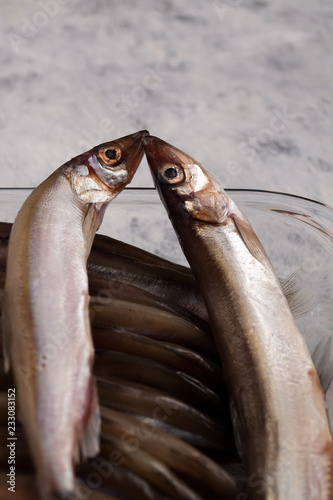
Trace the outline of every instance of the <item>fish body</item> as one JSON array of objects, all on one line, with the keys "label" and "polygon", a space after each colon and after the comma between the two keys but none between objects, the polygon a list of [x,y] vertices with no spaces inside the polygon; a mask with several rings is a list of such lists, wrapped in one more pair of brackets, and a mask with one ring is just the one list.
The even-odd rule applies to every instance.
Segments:
[{"label": "fish body", "polygon": [[[92,279],[97,276],[130,284],[152,293],[166,301],[180,306],[206,321],[208,320],[204,302],[198,289],[197,284],[190,269],[181,265],[175,264],[160,257],[128,244],[105,236],[96,235],[88,263],[88,272]],[[1,252],[3,248],[1,244],[1,226],[0,229],[0,270],[1,268]]]},{"label": "fish body", "polygon": [[32,192],[23,205],[13,225],[9,242],[4,300],[4,328],[7,356],[7,369],[10,361],[13,368],[21,416],[37,472],[40,495],[44,499],[74,495],[75,485],[73,467],[79,456],[79,449],[83,457],[95,455],[99,449],[100,420],[95,380],[92,374],[94,352],[90,329],[88,284],[86,264],[94,236],[101,223],[106,206],[131,180],[143,155],[142,139],[145,134],[141,132],[100,146],[71,160],[58,169]]},{"label": "fish body", "polygon": [[155,183],[203,294],[222,363],[225,381],[230,394],[232,419],[238,447],[247,468],[247,487],[252,500],[328,500],[333,498],[333,447],[325,410],[323,391],[304,340],[296,325],[270,261],[247,219],[213,178],[192,158],[161,140],[152,137],[145,140],[145,150]]}]

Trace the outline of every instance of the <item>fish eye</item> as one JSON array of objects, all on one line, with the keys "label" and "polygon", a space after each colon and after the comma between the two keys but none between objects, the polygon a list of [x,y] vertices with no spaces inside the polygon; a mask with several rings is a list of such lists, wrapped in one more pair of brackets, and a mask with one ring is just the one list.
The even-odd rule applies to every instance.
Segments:
[{"label": "fish eye", "polygon": [[118,165],[122,159],[122,152],[120,148],[118,147],[105,147],[99,151],[99,156],[104,163],[109,167],[114,167]]},{"label": "fish eye", "polygon": [[109,149],[104,152],[104,153],[107,157],[108,158],[111,160],[115,159],[117,153],[115,149]]},{"label": "fish eye", "polygon": [[185,174],[184,170],[180,167],[176,165],[166,165],[161,169],[160,173],[162,180],[170,184],[175,184],[180,182],[185,179]]}]

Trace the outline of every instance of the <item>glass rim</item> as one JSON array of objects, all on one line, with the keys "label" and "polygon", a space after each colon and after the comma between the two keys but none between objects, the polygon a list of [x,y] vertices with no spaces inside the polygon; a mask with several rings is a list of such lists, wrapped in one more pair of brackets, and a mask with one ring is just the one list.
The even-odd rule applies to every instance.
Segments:
[{"label": "glass rim", "polygon": [[[288,192],[279,191],[262,189],[246,188],[224,188],[227,193],[239,192],[249,193],[268,194],[279,195],[284,196],[295,199],[307,201],[329,209],[333,211],[333,205],[328,204],[305,196],[293,194]],[[157,192],[157,189],[155,187],[135,186],[128,186],[124,188],[124,191],[143,192]],[[35,187],[20,187],[11,186],[7,187],[0,187],[0,192],[13,191],[31,191],[35,189]]]}]

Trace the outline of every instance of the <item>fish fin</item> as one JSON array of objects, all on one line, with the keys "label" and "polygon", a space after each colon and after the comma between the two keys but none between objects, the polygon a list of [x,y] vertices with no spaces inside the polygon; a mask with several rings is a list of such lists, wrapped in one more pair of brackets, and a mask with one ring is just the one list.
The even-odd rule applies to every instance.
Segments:
[{"label": "fish fin", "polygon": [[244,215],[241,217],[235,214],[231,214],[230,216],[232,219],[238,232],[247,248],[252,255],[256,259],[266,268],[268,263],[272,267],[270,260],[266,252],[251,225]]},{"label": "fish fin", "polygon": [[317,303],[314,298],[310,291],[304,289],[298,292],[297,294],[290,297],[286,297],[289,305],[290,310],[293,315],[295,319],[299,318],[307,314],[315,309],[317,305]]},{"label": "fish fin", "polygon": [[242,428],[242,424],[241,420],[238,415],[236,408],[236,405],[233,399],[230,397],[229,405],[232,424],[234,435],[236,447],[239,455],[243,460],[244,458],[244,448],[243,444],[244,442]]},{"label": "fish fin", "polygon": [[295,271],[287,278],[279,281],[283,292],[288,302],[290,309],[295,319],[301,317],[315,309],[317,304],[310,290],[305,288],[307,275],[304,269],[301,267]]},{"label": "fish fin", "polygon": [[323,338],[318,344],[315,349],[312,355],[312,359],[315,366],[323,389],[325,394],[333,380],[333,364],[331,358],[331,352],[332,340],[330,336],[328,339]]},{"label": "fish fin", "polygon": [[[302,267],[293,273],[286,279],[280,282],[284,294],[288,301],[289,307],[294,317],[297,318],[303,316],[314,309],[317,304],[311,292],[305,289],[304,286],[306,282],[306,273]],[[252,255],[264,266],[271,265],[269,257],[267,255],[265,250],[250,224],[246,218],[242,218],[235,214],[231,215],[236,228],[246,246]]]},{"label": "fish fin", "polygon": [[297,293],[301,290],[304,285],[305,281],[304,274],[305,274],[304,269],[301,267],[295,271],[288,277],[286,279],[280,280],[281,287],[283,292],[286,297],[287,298],[292,295]]},{"label": "fish fin", "polygon": [[80,447],[81,457],[84,459],[97,455],[100,449],[100,435],[101,423],[100,410],[97,397],[97,391],[95,382],[93,386],[93,391],[91,407],[91,412],[90,416],[83,433],[80,443]]},{"label": "fish fin", "polygon": [[301,290],[298,294],[292,297],[287,298],[290,310],[295,319],[300,318],[305,315],[312,311],[316,308],[317,304],[311,292],[307,290]]},{"label": "fish fin", "polygon": [[1,326],[2,340],[3,360],[4,370],[6,374],[9,371],[11,366],[10,347],[10,329],[9,324],[6,307],[6,298],[4,293],[2,297],[1,304]]}]

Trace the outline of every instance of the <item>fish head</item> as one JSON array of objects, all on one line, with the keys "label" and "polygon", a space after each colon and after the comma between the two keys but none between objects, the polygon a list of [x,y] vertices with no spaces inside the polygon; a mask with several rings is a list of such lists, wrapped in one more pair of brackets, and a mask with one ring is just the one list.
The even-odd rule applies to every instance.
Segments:
[{"label": "fish head", "polygon": [[216,224],[220,224],[225,221],[229,213],[231,199],[210,174],[198,162],[188,155],[171,145],[156,137],[149,136],[144,138],[144,148],[155,185],[168,212],[170,219],[173,219],[176,215],[191,219],[195,221]]},{"label": "fish head", "polygon": [[105,203],[110,201],[117,196],[132,179],[140,163],[144,153],[143,142],[143,138],[150,134],[146,131],[142,131],[108,142],[102,144],[70,160],[66,165],[66,172],[70,179],[73,189],[80,200],[86,203]]},{"label": "fish head", "polygon": [[170,219],[178,234],[183,233],[183,241],[186,239],[182,230],[183,226],[187,228],[193,227],[199,230],[205,225],[217,225],[226,227],[228,232],[233,231],[241,240],[249,252],[264,266],[273,269],[269,259],[247,218],[218,183],[196,160],[169,144],[156,137],[149,136],[144,139],[144,148],[155,185],[166,208]]}]

